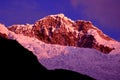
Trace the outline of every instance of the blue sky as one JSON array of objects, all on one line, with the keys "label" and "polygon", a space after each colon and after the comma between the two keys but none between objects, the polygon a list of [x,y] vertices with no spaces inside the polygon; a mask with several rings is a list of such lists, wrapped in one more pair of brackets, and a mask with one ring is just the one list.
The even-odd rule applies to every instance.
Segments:
[{"label": "blue sky", "polygon": [[72,19],[73,20],[85,20],[90,21],[96,26],[104,32],[104,33],[117,40],[120,41],[120,25],[119,27],[120,19],[120,0],[0,0],[0,23],[2,23],[6,25],[7,26],[9,26],[13,24],[22,24],[31,23],[31,24],[38,20],[40,20],[39,19],[51,14],[55,14],[62,13],[66,16]]}]

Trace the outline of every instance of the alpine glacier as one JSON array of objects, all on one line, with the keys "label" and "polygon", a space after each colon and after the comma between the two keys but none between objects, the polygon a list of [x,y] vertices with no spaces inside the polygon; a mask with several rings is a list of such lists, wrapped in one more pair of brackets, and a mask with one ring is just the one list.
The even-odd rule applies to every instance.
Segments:
[{"label": "alpine glacier", "polygon": [[[84,74],[89,75],[89,76],[94,78],[98,80],[119,80],[120,78],[120,44],[119,42],[112,39],[111,39],[107,41],[100,36],[97,32],[98,31],[96,27],[96,30],[90,29],[88,30],[87,34],[90,34],[94,36],[97,42],[101,43],[101,44],[105,45],[116,48],[113,50],[108,54],[104,54],[100,51],[96,49],[92,48],[83,48],[85,47],[80,48],[75,46],[62,46],[64,45],[45,43],[47,42],[42,41],[35,37],[27,36],[23,34],[17,34],[17,33],[7,29],[4,25],[1,24],[0,27],[0,33],[6,34],[8,38],[8,39],[12,39],[16,40],[23,46],[34,53],[34,55],[36,55],[40,63],[46,67],[48,69],[65,69],[75,71]],[[65,15],[56,15],[62,17]],[[44,17],[43,19],[39,19],[41,20],[45,19]],[[69,19],[71,22],[75,22],[73,21],[72,21]],[[68,20],[66,17],[64,18]],[[69,29],[67,30],[71,30],[73,29]],[[30,26],[31,28],[31,25],[27,25]],[[53,16],[55,15],[50,15]],[[104,35],[106,36],[105,33]],[[31,29],[30,27],[29,29]]]}]

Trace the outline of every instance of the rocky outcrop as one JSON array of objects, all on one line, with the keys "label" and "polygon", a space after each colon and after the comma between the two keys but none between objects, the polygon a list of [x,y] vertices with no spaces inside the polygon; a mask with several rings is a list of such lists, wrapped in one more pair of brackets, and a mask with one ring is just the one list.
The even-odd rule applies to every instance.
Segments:
[{"label": "rocky outcrop", "polygon": [[22,26],[18,27],[17,24],[15,27],[15,25],[8,28],[10,30],[18,34],[24,34],[26,36],[35,37],[44,42],[52,44],[56,44],[68,46],[82,47],[87,48],[93,48],[98,50],[104,53],[108,53],[112,51],[114,48],[107,46],[104,45],[98,42],[93,34],[89,33],[89,29],[90,31],[91,29],[97,32],[98,35],[103,39],[107,41],[113,40],[111,38],[107,36],[101,31],[97,28],[93,26],[93,24],[89,21],[85,21],[81,20],[73,21],[66,17],[62,14],[57,14],[59,15],[51,15],[44,17],[46,18],[41,19],[36,22],[35,23],[34,25],[30,26],[32,28],[29,28],[29,24],[28,26]]},{"label": "rocky outcrop", "polygon": [[33,35],[32,27],[33,29],[33,25],[27,24],[25,25],[13,25],[10,27],[8,27],[9,30],[15,32],[17,34],[23,34],[23,35],[31,37],[35,35]]},{"label": "rocky outcrop", "polygon": [[4,38],[8,39],[8,36],[6,34],[2,33],[0,33],[0,35],[3,39]]}]

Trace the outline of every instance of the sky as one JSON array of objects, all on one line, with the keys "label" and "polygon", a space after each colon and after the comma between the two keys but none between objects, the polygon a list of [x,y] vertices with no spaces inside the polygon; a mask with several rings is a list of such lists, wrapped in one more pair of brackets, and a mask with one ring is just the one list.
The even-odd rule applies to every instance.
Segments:
[{"label": "sky", "polygon": [[117,40],[120,41],[120,25],[119,27],[120,19],[120,0],[0,0],[0,23],[4,24],[5,26],[9,26],[15,24],[27,24],[25,23],[33,24],[38,20],[48,15],[55,14],[63,13],[64,15],[73,20],[82,20],[91,21],[93,24],[94,25],[103,31],[104,33]]}]

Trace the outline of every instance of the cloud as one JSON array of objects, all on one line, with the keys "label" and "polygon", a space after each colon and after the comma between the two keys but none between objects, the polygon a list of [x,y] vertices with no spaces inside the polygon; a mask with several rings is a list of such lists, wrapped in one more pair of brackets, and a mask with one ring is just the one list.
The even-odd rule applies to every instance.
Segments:
[{"label": "cloud", "polygon": [[113,27],[118,28],[120,28],[119,24],[120,22],[120,8],[119,10],[120,4],[119,6],[120,1],[118,0],[71,0],[71,5],[75,8],[80,9],[80,7],[83,7],[84,9],[82,11],[88,18],[93,19],[106,26],[107,27],[112,26],[109,28],[115,28]]},{"label": "cloud", "polygon": [[79,0],[70,0],[71,5],[75,8],[77,8],[79,5]]}]

